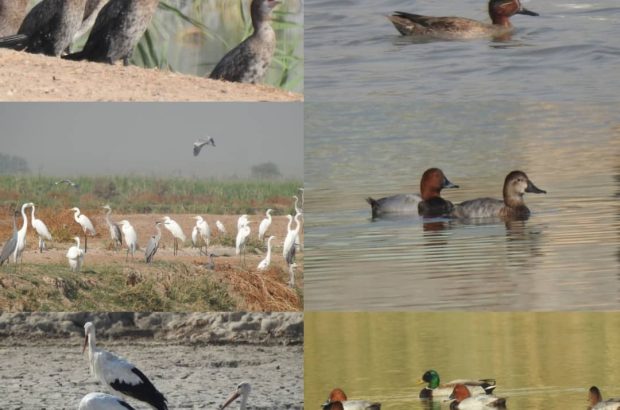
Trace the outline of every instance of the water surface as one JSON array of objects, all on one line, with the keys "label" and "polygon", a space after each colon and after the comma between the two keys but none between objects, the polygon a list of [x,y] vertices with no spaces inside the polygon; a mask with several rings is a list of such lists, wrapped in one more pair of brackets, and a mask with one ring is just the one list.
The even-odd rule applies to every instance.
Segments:
[{"label": "water surface", "polygon": [[[557,103],[486,103],[468,104],[371,104],[306,103],[305,173],[306,195],[306,310],[418,309],[422,310],[461,309],[516,310],[620,309],[619,229],[620,139],[620,105]],[[533,214],[527,221],[466,224],[445,219],[424,221],[417,217],[371,220],[366,196],[380,197],[405,192],[419,192],[419,179],[425,168],[439,166],[460,189],[443,190],[443,196],[455,203],[483,196],[500,198],[505,175],[516,168],[525,171],[537,186],[549,192],[545,195],[526,194],[525,200]]]},{"label": "water surface", "polygon": [[616,0],[604,0],[584,2],[527,0],[523,2],[528,9],[538,12],[540,17],[518,15],[511,19],[516,29],[509,41],[483,39],[464,41],[417,41],[399,34],[385,16],[397,10],[432,16],[461,16],[488,22],[487,0],[438,1],[430,0],[389,0],[385,1],[359,0],[352,1],[310,0],[306,11],[307,100],[376,100],[395,99],[409,101],[420,98],[436,101],[449,99],[468,100],[490,99],[547,100],[584,99],[598,101],[617,101],[618,88],[610,85],[617,84],[620,49],[616,40],[620,35],[620,3]]},{"label": "water surface", "polygon": [[305,402],[308,409],[318,408],[333,387],[343,388],[350,399],[358,398],[381,402],[382,408],[394,410],[441,409],[449,406],[427,406],[417,397],[422,386],[415,384],[427,369],[436,369],[443,381],[461,378],[495,378],[498,386],[495,391],[496,396],[506,397],[508,409],[586,409],[587,389],[596,384],[607,398],[620,396],[620,375],[615,364],[620,360],[620,315],[615,313],[367,313],[310,313],[305,314]]}]

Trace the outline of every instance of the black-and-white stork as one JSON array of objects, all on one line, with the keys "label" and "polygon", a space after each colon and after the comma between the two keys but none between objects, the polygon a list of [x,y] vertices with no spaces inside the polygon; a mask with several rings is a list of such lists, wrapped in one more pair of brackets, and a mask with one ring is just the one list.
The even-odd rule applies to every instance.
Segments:
[{"label": "black-and-white stork", "polygon": [[135,366],[124,359],[110,352],[96,348],[95,329],[92,322],[88,322],[84,325],[85,333],[85,339],[83,349],[83,353],[88,346],[89,361],[91,371],[97,379],[109,388],[115,395],[130,397],[147,403],[157,410],[168,410],[167,401],[163,394],[159,392],[146,376]]},{"label": "black-and-white stork", "polygon": [[136,410],[130,404],[117,397],[109,394],[97,392],[92,392],[83,397],[79,404],[78,410]]},{"label": "black-and-white stork", "polygon": [[221,410],[225,408],[230,404],[240,397],[241,398],[240,403],[239,410],[246,410],[246,406],[248,397],[251,391],[251,385],[247,382],[241,382],[236,389],[227,400],[219,409]]}]

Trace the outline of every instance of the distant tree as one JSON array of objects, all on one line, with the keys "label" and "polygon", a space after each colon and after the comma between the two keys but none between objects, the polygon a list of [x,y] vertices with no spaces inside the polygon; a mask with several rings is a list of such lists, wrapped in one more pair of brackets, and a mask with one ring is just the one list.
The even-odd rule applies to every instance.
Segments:
[{"label": "distant tree", "polygon": [[256,165],[251,168],[252,176],[257,179],[276,179],[282,176],[276,164],[271,162],[265,163]]},{"label": "distant tree", "polygon": [[0,174],[8,174],[25,173],[29,173],[30,171],[27,161],[23,158],[0,153]]}]

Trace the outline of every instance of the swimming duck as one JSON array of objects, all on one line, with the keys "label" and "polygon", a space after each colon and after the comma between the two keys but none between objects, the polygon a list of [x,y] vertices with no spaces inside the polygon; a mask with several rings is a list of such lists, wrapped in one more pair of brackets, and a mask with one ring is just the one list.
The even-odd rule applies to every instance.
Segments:
[{"label": "swimming duck", "polygon": [[453,392],[450,396],[450,399],[455,400],[450,403],[450,409],[473,409],[496,408],[505,408],[506,404],[506,399],[497,397],[490,394],[472,396],[469,389],[463,384],[458,384],[454,386]]},{"label": "swimming duck", "polygon": [[380,410],[382,404],[363,400],[347,400],[347,397],[343,390],[339,388],[334,388],[331,392],[326,402],[322,406],[323,410],[337,410],[341,409],[346,410]]},{"label": "swimming duck", "polygon": [[427,370],[424,374],[418,384],[422,384],[427,383],[427,386],[420,391],[419,398],[424,399],[442,398],[446,399],[453,393],[455,386],[459,384],[465,386],[469,393],[473,396],[484,395],[488,395],[492,393],[496,386],[496,381],[493,379],[467,380],[462,379],[454,380],[444,384],[440,384],[440,379],[438,373],[434,370]]},{"label": "swimming duck", "polygon": [[620,399],[616,399],[614,398],[603,401],[602,395],[600,391],[596,386],[592,386],[589,390],[589,397],[590,409],[595,410],[620,410]]},{"label": "swimming duck", "polygon": [[398,11],[388,18],[402,35],[426,36],[443,39],[463,39],[505,35],[513,29],[509,19],[512,15],[519,14],[534,16],[539,15],[523,7],[519,0],[489,0],[488,9],[492,24],[483,23],[475,20],[459,17],[437,17],[425,16]]},{"label": "swimming duck", "polygon": [[523,198],[524,193],[546,193],[546,191],[542,190],[535,186],[525,173],[521,171],[516,170],[511,172],[506,176],[503,188],[503,201],[498,199],[490,198],[480,198],[463,202],[455,207],[453,211],[453,216],[463,219],[472,218],[491,218],[496,217],[508,219],[527,219],[530,214],[529,209],[525,206]]},{"label": "swimming duck", "polygon": [[449,214],[453,209],[453,204],[445,199],[441,198],[440,193],[443,188],[458,188],[458,186],[450,182],[445,176],[441,169],[437,168],[430,168],[425,171],[421,179],[420,186],[421,195],[413,194],[402,194],[386,197],[376,200],[370,197],[365,200],[371,205],[373,219],[384,214],[417,214],[427,217],[436,217]]}]

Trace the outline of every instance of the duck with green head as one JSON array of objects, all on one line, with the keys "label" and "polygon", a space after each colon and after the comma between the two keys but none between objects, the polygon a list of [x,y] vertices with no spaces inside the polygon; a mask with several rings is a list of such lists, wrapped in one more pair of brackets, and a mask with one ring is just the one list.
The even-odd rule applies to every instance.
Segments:
[{"label": "duck with green head", "polygon": [[428,370],[423,375],[418,384],[428,384],[420,392],[419,397],[422,399],[429,399],[438,398],[447,400],[453,392],[454,388],[458,383],[466,386],[472,396],[475,396],[485,394],[492,394],[492,393],[496,386],[496,381],[493,379],[468,380],[464,379],[454,380],[447,383],[441,384],[439,374],[434,370]]}]

